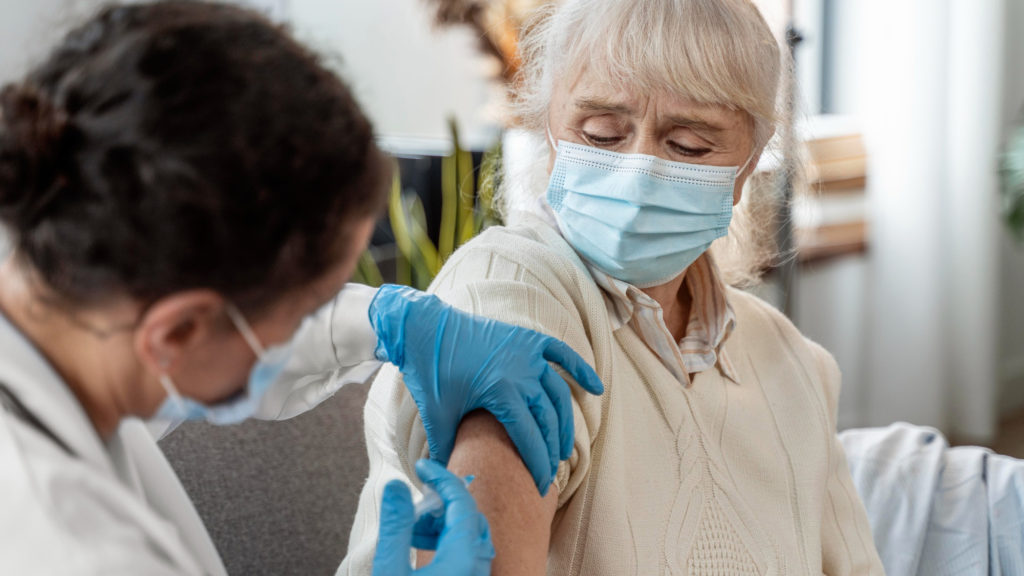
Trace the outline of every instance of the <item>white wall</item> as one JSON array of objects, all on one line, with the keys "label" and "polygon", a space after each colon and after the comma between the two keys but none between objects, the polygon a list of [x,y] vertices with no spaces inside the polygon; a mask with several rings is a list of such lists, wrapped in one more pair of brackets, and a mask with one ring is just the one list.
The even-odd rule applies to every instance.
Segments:
[{"label": "white wall", "polygon": [[867,306],[868,258],[858,254],[802,268],[797,282],[794,315],[797,325],[806,337],[822,345],[834,356],[842,374],[842,385],[839,403],[838,425],[840,429],[861,426],[867,421],[865,390],[865,311]]},{"label": "white wall", "polygon": [[[497,136],[502,91],[498,83],[491,81],[497,66],[478,52],[474,36],[468,28],[436,28],[427,2],[421,0],[236,0],[241,3],[262,7],[273,15],[290,21],[298,37],[327,55],[350,84],[382,136],[447,139],[447,117],[454,114],[467,141],[478,146],[491,143]],[[64,28],[85,16],[101,2],[97,0],[0,0],[0,81],[10,81],[23,72],[26,66],[42,58]]]},{"label": "white wall", "polygon": [[[477,147],[489,146],[497,137],[503,89],[492,79],[497,65],[478,54],[475,37],[467,28],[435,28],[426,2],[419,0],[236,0],[240,3],[261,7],[275,17],[290,21],[298,37],[327,55],[328,61],[339,69],[383,137],[403,142],[402,146],[435,149],[439,146],[429,140],[448,140],[447,117],[455,115],[465,143]],[[29,66],[41,60],[67,27],[83,19],[99,5],[101,0],[0,0],[0,84],[19,78]]]},{"label": "white wall", "polygon": [[[72,11],[78,11],[82,7],[70,6],[69,0],[0,0],[0,85],[19,79],[30,64],[36,62],[44,56],[47,48],[58,36],[58,31],[68,20],[68,14]],[[8,249],[3,230],[0,230],[0,258],[4,257]]]},{"label": "white wall", "polygon": [[[39,62],[67,29],[83,21],[109,0],[0,0],[0,82],[8,82],[19,78],[28,67]],[[289,0],[233,0],[238,3],[256,7],[276,18],[285,18]],[[145,0],[120,0],[129,3]]]},{"label": "white wall", "polygon": [[35,63],[45,55],[46,51],[58,37],[58,31],[64,28],[71,15],[79,13],[86,9],[82,3],[71,0],[0,0],[0,83],[5,83],[19,78],[31,63]]},{"label": "white wall", "polygon": [[860,92],[859,88],[862,53],[861,40],[868,23],[863,20],[866,16],[861,0],[833,0],[833,11],[832,18],[834,22],[831,32],[834,36],[832,45],[833,50],[829,64],[831,73],[834,80],[831,92],[833,113],[856,116],[861,113]]},{"label": "white wall", "polygon": [[381,135],[420,138],[447,138],[446,118],[451,114],[457,118],[462,133],[471,144],[485,145],[497,138],[498,103],[501,99],[499,85],[487,80],[497,67],[478,53],[476,40],[468,28],[437,29],[432,23],[432,14],[423,0],[375,0],[353,1],[325,0],[290,0],[290,17],[299,37],[326,51],[341,56],[343,76],[350,82]]}]

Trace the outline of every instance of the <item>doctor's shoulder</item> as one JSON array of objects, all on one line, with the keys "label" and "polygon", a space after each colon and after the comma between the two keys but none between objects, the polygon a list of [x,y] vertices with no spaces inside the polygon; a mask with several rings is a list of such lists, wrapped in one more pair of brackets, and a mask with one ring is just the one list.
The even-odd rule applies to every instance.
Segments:
[{"label": "doctor's shoulder", "polygon": [[148,538],[153,533],[165,532],[168,539],[177,540],[174,529],[119,483],[9,410],[1,410],[0,416],[0,530],[0,574],[58,575],[77,574],[89,575],[126,574],[180,575],[191,573],[169,563]]}]

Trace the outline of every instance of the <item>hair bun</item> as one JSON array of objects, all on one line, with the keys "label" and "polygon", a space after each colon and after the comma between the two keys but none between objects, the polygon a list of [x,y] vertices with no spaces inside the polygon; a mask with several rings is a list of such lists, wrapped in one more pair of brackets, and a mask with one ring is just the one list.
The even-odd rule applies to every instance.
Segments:
[{"label": "hair bun", "polygon": [[50,100],[30,86],[14,84],[0,89],[0,210],[17,209],[34,202],[39,196],[51,193],[52,184],[58,177],[55,160],[68,127],[68,117],[64,112],[53,105]]}]

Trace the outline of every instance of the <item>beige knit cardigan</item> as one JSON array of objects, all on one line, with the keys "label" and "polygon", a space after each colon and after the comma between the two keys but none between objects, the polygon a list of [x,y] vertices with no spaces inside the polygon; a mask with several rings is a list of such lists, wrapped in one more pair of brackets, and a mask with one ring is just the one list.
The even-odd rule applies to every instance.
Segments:
[{"label": "beige knit cardigan", "polygon": [[[804,338],[782,314],[753,296],[730,288],[727,297],[737,317],[735,330],[723,344],[740,378],[736,384],[713,369],[697,374],[689,387],[682,386],[628,324],[614,331],[603,296],[574,251],[553,228],[532,217],[515,229],[492,228],[450,258],[431,290],[461,309],[541,331],[564,340],[593,366],[606,386],[606,394],[594,398],[574,389],[575,449],[571,459],[561,465],[556,482],[560,498],[552,529],[547,574],[599,576],[794,574],[883,574],[863,507],[855,490],[835,431],[840,378],[836,363],[825,350]],[[385,367],[373,386],[364,412],[370,469],[351,536],[349,554],[337,573],[370,576],[382,488],[393,477],[414,483],[413,462],[429,452],[415,405],[394,369]]]}]

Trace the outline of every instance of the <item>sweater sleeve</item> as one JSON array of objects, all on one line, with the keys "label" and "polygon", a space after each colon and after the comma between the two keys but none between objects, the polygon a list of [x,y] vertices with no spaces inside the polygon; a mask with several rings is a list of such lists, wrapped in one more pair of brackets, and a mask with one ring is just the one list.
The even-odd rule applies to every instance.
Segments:
[{"label": "sweater sleeve", "polygon": [[873,541],[871,530],[864,506],[854,486],[844,451],[836,432],[836,426],[841,376],[837,363],[829,353],[813,342],[809,342],[816,360],[827,403],[829,432],[831,436],[821,530],[822,554],[822,572],[828,576],[855,575],[884,575],[884,570]]},{"label": "sweater sleeve", "polygon": [[[545,263],[532,261],[530,250],[516,250],[515,239],[503,234],[509,242],[487,241],[495,235],[479,237],[452,258],[435,281],[431,291],[453,306],[472,313],[532,329],[563,340],[588,362],[594,365],[594,354],[566,281],[546,272],[550,267]],[[380,501],[384,485],[392,479],[399,478],[419,488],[413,466],[416,460],[429,456],[426,436],[415,403],[403,384],[401,374],[388,364],[380,373],[372,386],[364,413],[370,474],[361,494],[357,513],[350,537],[349,553],[338,571],[339,575],[371,575],[379,522]],[[560,464],[555,483],[559,491],[559,506],[565,505],[582,483],[590,467],[591,443],[600,425],[601,400],[585,393],[558,367],[559,373],[571,384],[575,425],[574,449],[570,459]]]}]

